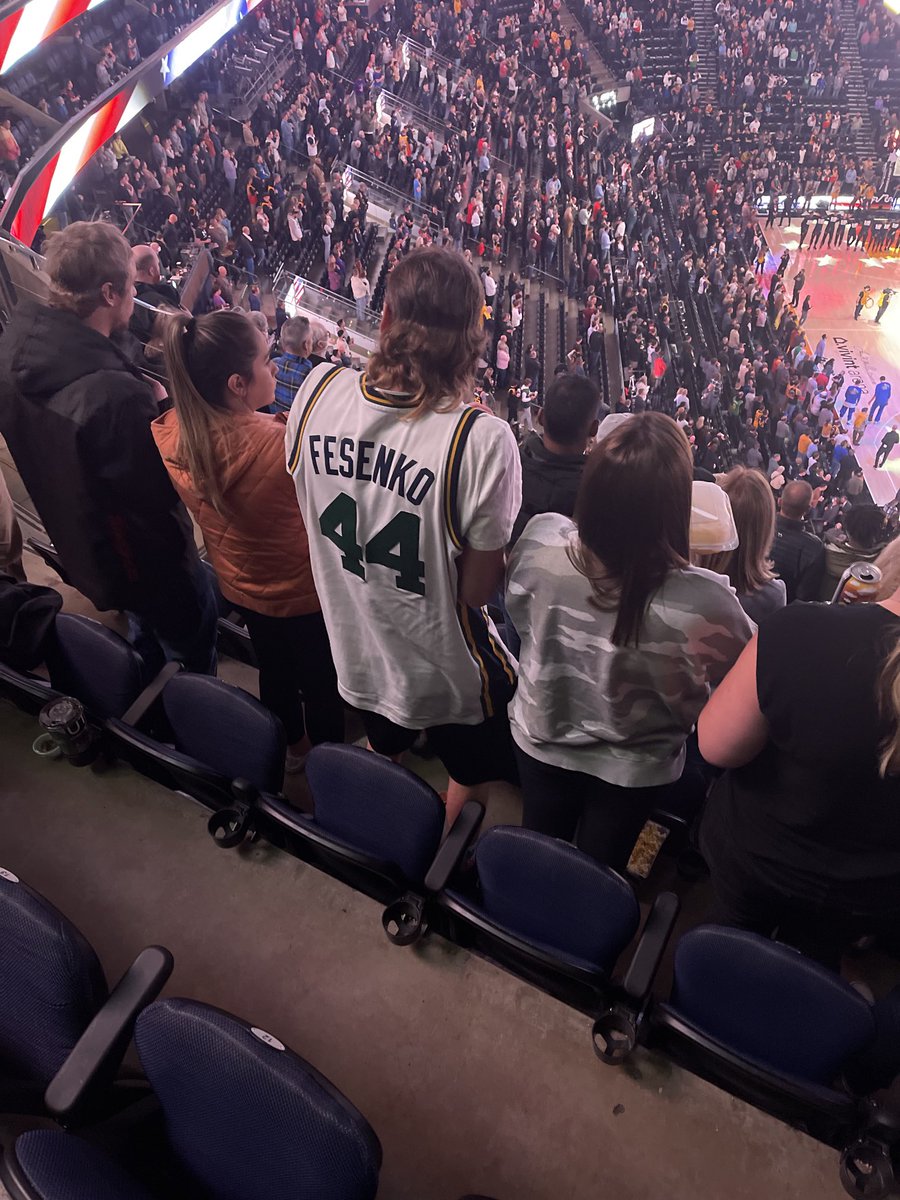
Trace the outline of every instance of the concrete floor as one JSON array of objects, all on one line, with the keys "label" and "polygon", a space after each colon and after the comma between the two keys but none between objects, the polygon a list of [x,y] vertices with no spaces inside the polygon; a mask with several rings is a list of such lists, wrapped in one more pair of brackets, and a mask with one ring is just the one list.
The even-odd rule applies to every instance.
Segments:
[{"label": "concrete floor", "polygon": [[155,941],[171,948],[177,964],[167,992],[209,1001],[270,1030],[329,1076],[368,1117],[385,1147],[380,1200],[450,1200],[472,1190],[503,1200],[697,1198],[731,1200],[837,1200],[841,1195],[835,1154],[652,1056],[640,1053],[626,1070],[605,1068],[593,1058],[586,1019],[494,967],[435,938],[418,951],[391,947],[382,933],[378,906],[298,861],[260,845],[246,854],[216,849],[206,835],[204,811],[122,767],[80,770],[32,756],[35,720],[0,701],[0,863],[48,897],[79,926],[95,947],[112,981],[140,948]]}]

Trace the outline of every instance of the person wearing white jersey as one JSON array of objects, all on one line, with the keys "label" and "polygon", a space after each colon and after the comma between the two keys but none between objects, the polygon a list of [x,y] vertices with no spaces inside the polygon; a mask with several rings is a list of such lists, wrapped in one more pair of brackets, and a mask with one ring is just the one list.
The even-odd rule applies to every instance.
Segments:
[{"label": "person wearing white jersey", "polygon": [[516,442],[507,424],[471,403],[476,366],[485,344],[481,320],[483,293],[478,276],[460,253],[431,246],[410,253],[389,274],[378,348],[364,375],[327,363],[311,371],[293,402],[286,435],[287,464],[309,534],[312,569],[333,649],[341,696],[361,712],[372,749],[394,758],[405,752],[423,728],[450,776],[447,806],[450,821],[480,784],[517,778],[506,709],[515,687],[515,665],[483,606],[495,595],[503,575],[504,555],[521,502],[521,475]]}]

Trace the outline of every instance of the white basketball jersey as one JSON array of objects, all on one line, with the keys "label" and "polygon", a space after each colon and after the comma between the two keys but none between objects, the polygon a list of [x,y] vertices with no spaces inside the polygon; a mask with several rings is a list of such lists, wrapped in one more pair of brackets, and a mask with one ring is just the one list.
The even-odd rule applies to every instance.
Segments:
[{"label": "white basketball jersey", "polygon": [[521,474],[517,446],[508,425],[478,407],[461,406],[450,412],[426,412],[413,419],[404,413],[405,397],[374,390],[362,374],[324,363],[311,372],[294,398],[286,436],[287,467],[293,477],[308,536],[313,575],[329,634],[341,694],[350,705],[380,714],[406,728],[479,723],[513,692],[515,667],[486,612],[458,604],[457,560],[465,546],[487,551],[506,547],[521,503]]}]

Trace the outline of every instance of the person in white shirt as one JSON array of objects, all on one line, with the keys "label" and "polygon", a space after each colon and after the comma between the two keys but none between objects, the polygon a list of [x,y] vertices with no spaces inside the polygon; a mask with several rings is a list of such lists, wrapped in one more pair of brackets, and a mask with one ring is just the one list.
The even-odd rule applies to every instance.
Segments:
[{"label": "person in white shirt", "polygon": [[354,264],[354,269],[350,281],[351,290],[356,307],[356,316],[358,321],[364,321],[366,308],[371,294],[371,286],[361,259],[357,259]]},{"label": "person in white shirt", "polygon": [[388,276],[379,347],[362,375],[327,363],[312,369],[296,395],[286,431],[286,457],[310,539],[310,558],[344,700],[360,711],[372,749],[396,758],[411,746],[422,729],[449,773],[448,821],[489,781],[517,779],[506,708],[515,688],[515,665],[484,607],[497,593],[503,574],[504,552],[521,504],[521,469],[515,440],[507,424],[472,404],[476,366],[484,348],[482,286],[463,255],[433,246],[411,252]]}]

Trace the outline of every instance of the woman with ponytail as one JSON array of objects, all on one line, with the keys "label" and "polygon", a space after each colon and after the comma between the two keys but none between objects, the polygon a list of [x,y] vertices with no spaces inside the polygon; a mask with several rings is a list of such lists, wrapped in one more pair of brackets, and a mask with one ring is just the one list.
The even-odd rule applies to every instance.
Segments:
[{"label": "woman with ponytail", "polygon": [[244,614],[259,663],[260,700],[282,720],[288,741],[287,770],[299,770],[311,743],[343,740],[343,715],[329,643],[311,573],[306,530],[296,504],[293,486],[284,469],[284,420],[259,411],[274,400],[274,369],[268,358],[267,341],[245,314],[226,310],[191,319],[178,313],[168,321],[164,335],[164,352],[174,408],[153,423],[152,432],[176,490],[200,528],[224,597]]},{"label": "woman with ponytail", "polygon": [[706,761],[728,769],[710,796],[701,831],[701,847],[712,873],[719,922],[778,937],[837,970],[843,950],[858,937],[894,928],[900,917],[900,588],[878,603],[849,605],[793,604],[767,617],[699,718],[699,747]]}]

